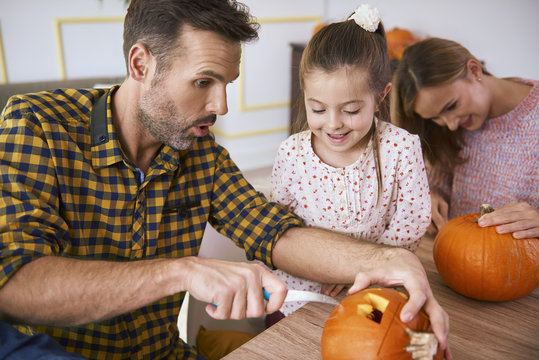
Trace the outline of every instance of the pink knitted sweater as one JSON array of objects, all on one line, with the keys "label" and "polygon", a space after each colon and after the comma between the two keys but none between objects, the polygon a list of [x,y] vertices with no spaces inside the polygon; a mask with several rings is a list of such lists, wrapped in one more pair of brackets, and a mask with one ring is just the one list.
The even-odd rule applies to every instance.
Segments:
[{"label": "pink knitted sweater", "polygon": [[465,163],[456,167],[453,174],[436,174],[431,182],[431,191],[441,194],[449,203],[449,219],[468,213],[478,212],[481,203],[488,203],[496,208],[513,201],[524,201],[539,209],[539,81],[527,80],[519,80],[534,86],[529,94],[515,109],[499,117],[487,119],[481,128],[475,131],[465,131],[465,145],[461,152],[461,157],[469,159]]}]

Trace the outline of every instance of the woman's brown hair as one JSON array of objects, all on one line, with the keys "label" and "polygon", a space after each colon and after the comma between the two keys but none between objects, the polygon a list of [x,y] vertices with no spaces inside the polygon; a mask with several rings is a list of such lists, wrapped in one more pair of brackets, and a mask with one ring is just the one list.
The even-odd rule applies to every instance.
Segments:
[{"label": "woman's brown hair", "polygon": [[[377,97],[382,92],[391,80],[391,72],[384,28],[380,21],[376,32],[370,32],[357,25],[353,19],[327,25],[314,34],[304,50],[300,64],[299,75],[301,95],[296,105],[298,115],[292,127],[292,133],[308,129],[303,93],[305,76],[310,72],[316,70],[322,70],[329,73],[344,67],[354,69],[363,69],[367,72],[369,79],[369,86],[373,94]],[[378,132],[373,118],[373,125],[369,133],[373,141],[373,149],[378,181],[379,194],[381,194],[381,171],[379,149]],[[377,118],[388,122],[389,108],[387,97],[379,103]]]},{"label": "woman's brown hair", "polygon": [[[463,130],[450,131],[447,127],[438,125],[432,121],[421,118],[414,110],[415,102],[419,91],[423,88],[445,85],[466,76],[466,65],[469,59],[477,60],[468,50],[458,43],[453,41],[439,38],[428,38],[408,47],[405,51],[393,76],[393,86],[390,97],[391,111],[391,121],[396,125],[405,129],[411,133],[419,135],[423,152],[428,164],[439,167],[450,172],[456,165],[466,160],[458,156],[463,144]],[[489,75],[491,74],[483,67],[483,73]]]}]

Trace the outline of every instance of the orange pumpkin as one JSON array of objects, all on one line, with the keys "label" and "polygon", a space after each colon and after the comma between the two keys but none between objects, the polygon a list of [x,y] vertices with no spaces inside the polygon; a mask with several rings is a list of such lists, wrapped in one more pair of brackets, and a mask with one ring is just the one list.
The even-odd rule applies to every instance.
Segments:
[{"label": "orange pumpkin", "polygon": [[323,23],[317,23],[313,29],[313,34],[312,32],[313,36],[315,34],[321,29],[327,25],[329,24]]},{"label": "orange pumpkin", "polygon": [[[348,359],[375,360],[394,360],[401,359],[412,360],[411,356],[405,349],[410,343],[410,338],[405,329],[409,327],[413,331],[424,331],[429,329],[430,323],[427,314],[422,310],[409,322],[405,324],[400,321],[400,310],[408,299],[407,295],[397,290],[386,288],[369,288],[344,298],[341,302],[332,312],[323,329],[321,344],[322,360],[344,360]],[[439,349],[436,359],[443,359],[443,353]]]},{"label": "orange pumpkin", "polygon": [[398,28],[397,27],[386,32],[386,38],[390,60],[401,60],[405,49],[410,45],[416,42],[417,40],[409,30]]},{"label": "orange pumpkin", "polygon": [[[462,295],[479,300],[492,301],[504,301],[516,299],[528,294],[539,285],[539,239],[516,239],[510,234],[497,234],[494,226],[482,228],[475,222],[479,214],[467,214],[450,220],[439,232],[435,239],[433,247],[433,256],[439,273],[448,286]],[[482,206],[483,213],[486,208]]]}]

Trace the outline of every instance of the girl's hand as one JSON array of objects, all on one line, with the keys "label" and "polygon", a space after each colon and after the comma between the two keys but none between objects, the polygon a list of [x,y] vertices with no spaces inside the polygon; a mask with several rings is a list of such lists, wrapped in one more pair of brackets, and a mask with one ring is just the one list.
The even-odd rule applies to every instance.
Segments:
[{"label": "girl's hand", "polygon": [[496,231],[501,234],[512,233],[513,237],[517,239],[530,238],[539,238],[539,209],[533,207],[527,203],[523,202],[511,202],[497,209],[493,212],[484,215],[479,219],[478,224],[483,227],[490,226],[496,226]]},{"label": "girl's hand", "polygon": [[439,195],[435,193],[431,193],[431,201],[432,221],[430,225],[427,230],[427,234],[435,236],[439,229],[440,230],[443,225],[448,222],[448,203]]},{"label": "girl's hand", "polygon": [[340,293],[341,291],[345,286],[346,285],[334,284],[323,284],[322,286],[321,293],[327,295],[334,297]]}]

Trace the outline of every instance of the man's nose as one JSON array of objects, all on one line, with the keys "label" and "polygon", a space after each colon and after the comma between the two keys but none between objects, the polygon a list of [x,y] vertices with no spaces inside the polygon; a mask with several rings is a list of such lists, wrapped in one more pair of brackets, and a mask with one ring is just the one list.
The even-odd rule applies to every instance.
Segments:
[{"label": "man's nose", "polygon": [[228,111],[227,102],[227,98],[226,89],[224,88],[222,89],[216,89],[211,95],[210,100],[207,105],[207,111],[213,114],[220,115],[225,115]]}]

